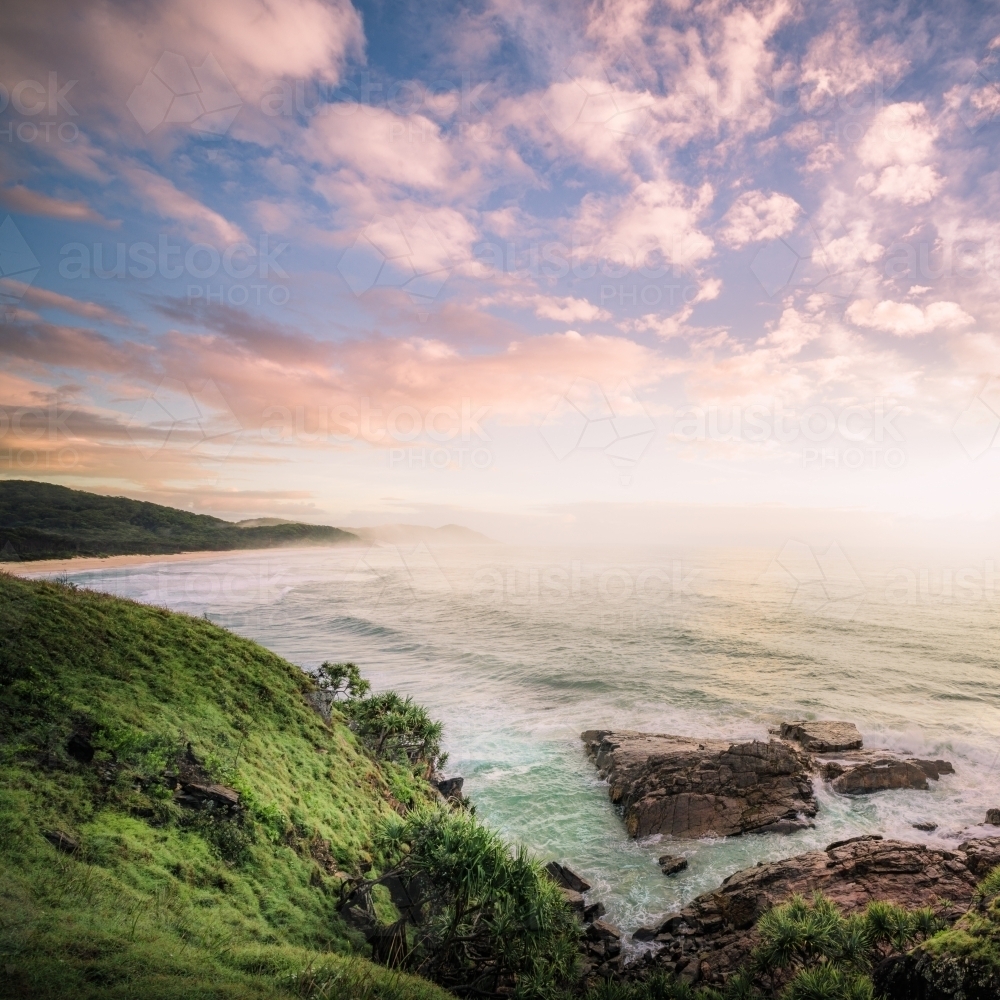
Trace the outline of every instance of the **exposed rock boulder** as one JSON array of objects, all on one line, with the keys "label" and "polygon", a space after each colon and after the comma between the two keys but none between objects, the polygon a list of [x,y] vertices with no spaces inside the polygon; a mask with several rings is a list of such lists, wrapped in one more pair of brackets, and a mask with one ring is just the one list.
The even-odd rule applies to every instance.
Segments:
[{"label": "exposed rock boulder", "polygon": [[688,868],[688,859],[670,854],[664,854],[657,860],[663,874],[668,876],[676,874]]},{"label": "exposed rock boulder", "polygon": [[741,966],[758,940],[753,926],[763,913],[796,893],[808,896],[820,890],[848,914],[860,911],[872,900],[887,900],[909,908],[932,906],[953,918],[969,905],[982,868],[992,856],[1000,857],[1000,838],[969,842],[954,852],[875,837],[862,837],[829,845],[824,851],[812,851],[781,861],[760,865],[731,875],[717,890],[699,896],[678,913],[670,914],[655,928],[644,928],[634,936],[639,940],[652,940],[663,945],[654,962],[678,974],[698,972],[693,981],[720,982],[723,976]]},{"label": "exposed rock boulder", "polygon": [[561,887],[580,893],[588,892],[592,886],[569,868],[555,861],[551,861],[544,868],[552,880]]},{"label": "exposed rock boulder", "polygon": [[989,837],[976,839],[964,842],[959,846],[959,850],[965,854],[967,867],[973,872],[977,879],[982,879],[995,867],[1000,864],[1000,837]]},{"label": "exposed rock boulder", "polygon": [[52,830],[43,832],[43,836],[58,850],[64,853],[75,854],[79,849],[79,843],[76,839],[61,831],[55,830]]},{"label": "exposed rock boulder", "polygon": [[459,776],[436,781],[436,786],[438,790],[445,799],[450,799],[461,800],[464,778]]},{"label": "exposed rock boulder", "polygon": [[239,793],[234,789],[218,784],[204,784],[190,781],[182,783],[180,787],[174,794],[174,800],[179,804],[193,808],[208,809],[219,808],[235,812],[241,809]]},{"label": "exposed rock boulder", "polygon": [[861,735],[854,724],[834,721],[820,722],[799,721],[781,724],[779,732],[781,738],[797,742],[808,751],[816,753],[856,750],[862,749],[863,743]]},{"label": "exposed rock boulder", "polygon": [[985,821],[986,825],[1000,826],[1000,808],[992,808],[987,810],[986,818]]},{"label": "exposed rock boulder", "polygon": [[621,806],[628,833],[635,838],[658,834],[689,838],[735,835],[765,827],[781,820],[816,815],[817,807],[809,774],[809,757],[783,741],[733,743],[728,740],[701,740],[685,737],[625,731],[590,730],[582,734],[587,751],[609,783],[611,800]]},{"label": "exposed rock boulder", "polygon": [[621,971],[621,933],[618,928],[597,918],[586,929],[581,946],[583,957],[583,973],[585,978],[609,978]]},{"label": "exposed rock boulder", "polygon": [[839,755],[834,759],[824,758],[820,765],[824,778],[831,782],[833,789],[841,794],[859,795],[894,789],[928,790],[928,780],[938,780],[942,774],[954,774],[954,767],[950,762],[942,760],[933,761],[914,758],[901,758],[883,751],[857,751]]}]

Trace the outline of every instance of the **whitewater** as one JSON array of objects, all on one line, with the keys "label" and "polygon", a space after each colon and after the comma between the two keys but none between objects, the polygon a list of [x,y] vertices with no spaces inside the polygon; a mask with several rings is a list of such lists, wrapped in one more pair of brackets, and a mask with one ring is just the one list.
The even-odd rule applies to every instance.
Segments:
[{"label": "whitewater", "polygon": [[[717,885],[734,871],[868,832],[951,847],[968,837],[998,832],[982,825],[987,807],[1000,806],[1000,654],[996,638],[1000,589],[991,562],[884,554],[866,556],[790,543],[778,552],[728,549],[528,549],[509,546],[368,545],[258,551],[60,573],[74,584],[203,616],[310,670],[325,660],[356,662],[377,690],[391,688],[412,696],[445,724],[448,774],[460,774],[479,817],[545,859],[556,858],[584,875],[616,924],[629,932]],[[869,746],[952,760],[957,773],[932,783],[929,791],[894,791],[850,799],[816,783],[820,809],[813,828],[785,836],[769,834],[692,841],[630,840],[578,738],[585,728],[619,728],[716,738],[763,739],[781,722],[801,717],[855,722]],[[689,869],[668,879],[655,861],[666,852],[687,856]],[[914,823],[938,824],[930,833],[915,830]]]}]

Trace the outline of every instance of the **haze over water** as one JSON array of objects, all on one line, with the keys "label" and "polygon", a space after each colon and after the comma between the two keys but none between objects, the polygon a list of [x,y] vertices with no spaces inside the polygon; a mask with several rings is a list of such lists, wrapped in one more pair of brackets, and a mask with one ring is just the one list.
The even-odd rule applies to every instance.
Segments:
[{"label": "haze over water", "polygon": [[[427,545],[280,550],[73,573],[78,584],[209,618],[310,670],[324,660],[355,660],[377,689],[392,687],[417,699],[445,724],[449,774],[461,774],[479,816],[547,858],[558,858],[586,875],[614,921],[628,930],[680,905],[742,867],[808,850],[863,832],[955,845],[1000,801],[1000,698],[992,563],[958,566],[884,556],[860,565],[835,548],[822,551],[792,544],[779,552],[742,550],[531,550],[499,545],[427,549]],[[932,783],[930,792],[902,791],[850,799],[816,785],[821,808],[814,828],[791,836],[761,835],[702,841],[630,840],[578,738],[586,728],[627,728],[698,736],[766,739],[769,726],[799,717],[852,720],[863,733],[866,747],[884,747],[953,760],[957,773]],[[655,858],[667,851],[689,857],[690,870],[668,880],[660,873]],[[920,833],[912,823],[937,822],[935,833]]]}]

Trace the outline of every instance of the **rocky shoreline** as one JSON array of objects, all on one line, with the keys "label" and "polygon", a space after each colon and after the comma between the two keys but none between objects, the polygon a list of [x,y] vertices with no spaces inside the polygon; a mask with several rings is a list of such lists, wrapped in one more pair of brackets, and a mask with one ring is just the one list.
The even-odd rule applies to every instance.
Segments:
[{"label": "rocky shoreline", "polygon": [[955,772],[952,763],[942,760],[926,760],[885,750],[866,750],[856,726],[843,722],[791,722],[771,732],[778,738],[740,742],[628,731],[590,730],[580,734],[588,754],[609,786],[609,798],[620,808],[629,836],[640,838],[655,834],[683,838],[734,836],[751,832],[790,833],[809,825],[819,808],[814,791],[814,779],[825,781],[840,795],[863,795],[891,789],[927,790],[930,782]]},{"label": "rocky shoreline", "polygon": [[[895,789],[928,790],[930,783],[954,772],[953,764],[880,749],[865,749],[861,735],[851,723],[795,721],[771,731],[771,740],[738,742],[629,731],[587,730],[581,737],[631,837],[663,836],[688,839],[770,832],[787,833],[806,827],[819,811],[813,783],[824,782],[835,794],[855,796]],[[930,907],[944,922],[953,922],[971,906],[977,883],[1000,862],[1000,836],[968,840],[952,851],[868,834],[734,873],[718,887],[632,934],[632,941],[648,946],[624,966],[620,930],[598,919],[597,904],[588,905],[580,889],[574,907],[588,918],[583,951],[586,972],[590,977],[640,978],[653,968],[669,971],[688,984],[718,985],[745,963],[758,941],[755,925],[762,914],[793,896],[823,893],[846,914],[862,912],[872,900],[883,900],[911,909]],[[659,859],[664,875],[673,875],[687,867],[683,859],[666,853]],[[1000,819],[993,809],[986,820]]]}]

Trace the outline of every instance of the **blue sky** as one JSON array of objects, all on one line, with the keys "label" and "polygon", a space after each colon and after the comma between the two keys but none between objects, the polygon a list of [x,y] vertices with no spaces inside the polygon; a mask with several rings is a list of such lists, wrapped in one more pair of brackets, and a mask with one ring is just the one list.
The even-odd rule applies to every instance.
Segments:
[{"label": "blue sky", "polygon": [[237,517],[268,513],[342,523],[455,520],[509,535],[635,530],[649,537],[681,509],[692,524],[743,523],[749,540],[761,509],[795,511],[821,532],[854,517],[871,524],[993,525],[1000,436],[1000,354],[998,350],[1000,21],[995,5],[730,3],[377,4],[172,1],[158,4],[35,4],[8,16],[0,51],[1,473],[132,495]]}]

